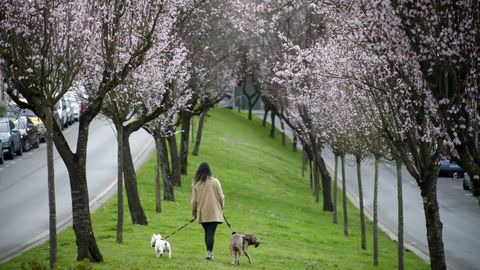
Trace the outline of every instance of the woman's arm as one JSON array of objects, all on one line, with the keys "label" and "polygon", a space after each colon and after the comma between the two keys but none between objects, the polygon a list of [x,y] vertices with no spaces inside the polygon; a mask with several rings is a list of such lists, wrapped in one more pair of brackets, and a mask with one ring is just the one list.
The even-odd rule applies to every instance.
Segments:
[{"label": "woman's arm", "polygon": [[196,218],[197,202],[197,198],[196,189],[194,185],[192,188],[191,209],[192,211],[192,216]]},{"label": "woman's arm", "polygon": [[224,194],[221,186],[220,181],[217,180],[217,196],[220,203],[222,209],[224,209]]}]

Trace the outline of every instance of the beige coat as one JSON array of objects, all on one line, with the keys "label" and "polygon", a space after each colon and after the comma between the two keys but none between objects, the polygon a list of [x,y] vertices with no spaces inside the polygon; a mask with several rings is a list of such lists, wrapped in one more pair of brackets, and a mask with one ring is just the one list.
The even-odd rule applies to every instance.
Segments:
[{"label": "beige coat", "polygon": [[200,181],[195,183],[192,188],[192,196],[191,205],[192,213],[193,217],[196,217],[198,223],[213,222],[223,222],[224,195],[219,180],[210,176],[205,182]]}]

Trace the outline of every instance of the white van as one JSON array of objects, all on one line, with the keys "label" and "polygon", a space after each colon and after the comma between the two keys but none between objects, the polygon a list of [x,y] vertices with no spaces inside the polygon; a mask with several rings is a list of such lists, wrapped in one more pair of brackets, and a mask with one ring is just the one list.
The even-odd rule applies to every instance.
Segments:
[{"label": "white van", "polygon": [[54,109],[55,110],[54,114],[56,113],[58,116],[60,121],[59,125],[62,130],[66,127],[68,127],[68,120],[67,109],[66,105],[63,100],[64,99],[61,99],[55,104]]}]

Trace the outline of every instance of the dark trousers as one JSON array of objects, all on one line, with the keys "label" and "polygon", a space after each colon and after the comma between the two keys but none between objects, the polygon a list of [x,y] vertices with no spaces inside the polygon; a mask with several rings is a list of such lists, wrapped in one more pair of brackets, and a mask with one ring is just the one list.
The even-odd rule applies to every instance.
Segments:
[{"label": "dark trousers", "polygon": [[205,243],[207,251],[213,251],[214,243],[214,239],[215,233],[217,226],[220,223],[216,222],[207,222],[205,223],[201,223],[204,229],[205,233]]}]

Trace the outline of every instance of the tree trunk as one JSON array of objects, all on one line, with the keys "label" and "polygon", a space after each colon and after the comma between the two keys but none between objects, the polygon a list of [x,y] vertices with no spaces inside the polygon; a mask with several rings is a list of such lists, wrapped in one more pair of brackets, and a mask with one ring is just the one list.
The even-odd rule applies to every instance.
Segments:
[{"label": "tree trunk", "polygon": [[318,152],[317,161],[320,173],[322,185],[323,205],[323,210],[326,211],[333,211],[332,195],[331,188],[331,177],[327,169],[323,158],[321,155],[321,151],[319,150]]},{"label": "tree trunk", "polygon": [[55,269],[55,265],[57,261],[57,243],[56,220],[56,209],[55,186],[54,171],[53,148],[53,121],[52,114],[51,110],[46,110],[47,146],[47,157],[48,179],[48,189],[49,211],[49,238],[50,252],[49,265],[50,269]]},{"label": "tree trunk", "polygon": [[286,142],[285,129],[283,120],[281,120],[280,125],[281,125],[282,135],[282,145],[285,146],[286,144]]},{"label": "tree trunk", "polygon": [[244,95],[247,99],[248,107],[248,119],[251,120],[252,120],[252,111],[255,104],[257,103],[261,96],[258,94],[257,89],[255,89],[255,93],[251,94],[248,93],[246,89],[246,83],[247,81],[245,77],[242,84],[242,89],[243,97]]},{"label": "tree trunk", "polygon": [[397,250],[398,256],[397,254],[398,264],[398,270],[404,270],[404,230],[403,207],[403,200],[402,177],[401,168],[402,162],[398,157],[396,160],[397,183],[397,190],[398,212],[398,235]]},{"label": "tree trunk", "polygon": [[308,163],[310,167],[310,189],[313,191],[314,182],[313,177],[313,166],[312,168],[313,161],[309,161]]},{"label": "tree trunk", "polygon": [[241,112],[242,100],[242,96],[241,94],[238,98],[238,103],[237,112],[239,113]]},{"label": "tree trunk", "polygon": [[376,155],[375,157],[374,164],[374,182],[373,215],[373,241],[374,245],[373,250],[373,256],[374,266],[378,266],[379,264],[378,251],[378,175],[379,159]]},{"label": "tree trunk", "polygon": [[292,150],[293,152],[297,152],[297,147],[298,139],[296,133],[297,132],[293,132]]},{"label": "tree trunk", "polygon": [[347,204],[346,185],[345,165],[345,158],[344,154],[342,154],[340,155],[341,161],[342,181],[342,191],[343,203],[342,201],[343,207],[343,211],[344,229],[344,234],[345,236],[349,236],[348,222]]},{"label": "tree trunk", "polygon": [[123,123],[116,123],[117,137],[117,196],[117,224],[116,239],[117,243],[123,243],[123,236],[124,214],[123,188]]},{"label": "tree trunk", "polygon": [[201,113],[198,124],[197,133],[196,139],[193,152],[192,155],[197,156],[198,156],[199,149],[201,141],[203,128],[205,118],[206,118],[208,111],[208,109],[206,109]]},{"label": "tree trunk", "polygon": [[191,132],[190,130],[191,138],[191,142],[192,144],[195,143],[195,137],[194,126],[194,122],[195,118],[193,117],[192,116],[190,121],[191,123]]},{"label": "tree trunk", "polygon": [[311,167],[313,170],[313,193],[315,197],[315,202],[319,203],[320,183],[320,178],[318,162],[318,156],[319,156],[317,152],[318,148],[315,143],[312,143],[311,152],[311,157],[312,155],[311,162]]},{"label": "tree trunk", "polygon": [[86,175],[86,149],[88,141],[88,122],[81,117],[79,125],[79,130],[77,142],[77,153],[73,154],[70,150],[69,146],[59,127],[54,124],[54,140],[56,147],[66,166],[69,174],[72,203],[72,207],[73,229],[76,237],[77,253],[77,261],[87,259],[93,262],[102,262],[103,258],[97,245],[92,227],[89,204],[89,199]]},{"label": "tree trunk", "polygon": [[303,152],[302,161],[302,177],[304,177],[305,169],[306,171],[306,166],[308,159],[307,153],[304,151],[306,151],[304,148]]},{"label": "tree trunk", "polygon": [[137,185],[136,174],[131,153],[129,142],[129,137],[131,133],[129,130],[124,130],[123,135],[123,147],[124,151],[123,155],[124,159],[124,176],[125,188],[127,196],[129,209],[132,221],[133,224],[146,225],[148,224],[147,218],[145,214],[139,198],[138,190]]},{"label": "tree trunk", "polygon": [[160,170],[162,175],[164,187],[164,199],[170,201],[175,201],[174,190],[173,185],[171,181],[171,174],[169,166],[168,154],[166,146],[166,139],[162,137],[158,136],[155,139],[157,150],[157,157],[160,161]]},{"label": "tree trunk", "polygon": [[439,208],[437,197],[437,181],[438,175],[435,170],[426,173],[425,178],[420,184],[421,193],[423,200],[427,232],[427,239],[429,247],[429,251],[432,270],[445,270],[447,269],[446,265],[444,247],[442,237],[442,233],[443,225],[440,219]]},{"label": "tree trunk", "polygon": [[337,182],[338,164],[338,156],[339,155],[335,154],[334,177],[334,186],[333,184],[334,189],[333,194],[333,213],[332,211],[333,219],[333,223],[336,224],[338,223],[337,218],[337,190],[338,190],[337,186]]},{"label": "tree trunk", "polygon": [[364,211],[363,196],[363,192],[361,176],[361,160],[360,158],[356,158],[357,175],[358,183],[359,194],[360,214],[361,234],[361,248],[366,251],[366,239],[365,218]]},{"label": "tree trunk", "polygon": [[182,111],[181,114],[182,124],[181,122],[182,131],[181,135],[180,154],[180,160],[181,174],[186,176],[187,172],[188,154],[189,134],[191,117],[191,113],[186,111]]},{"label": "tree trunk", "polygon": [[160,164],[158,146],[157,148],[157,163],[155,169],[155,189],[156,207],[156,211],[157,213],[161,213],[162,211],[161,201],[162,201],[161,195],[161,191],[160,172]]},{"label": "tree trunk", "polygon": [[171,135],[173,136],[168,137],[168,141],[170,153],[172,182],[174,186],[181,187],[181,172],[180,161],[178,153],[177,143],[175,134]]},{"label": "tree trunk", "polygon": [[315,202],[317,203],[319,202],[320,184],[320,176],[318,171],[319,171],[316,158],[314,156],[314,160],[312,161],[313,175],[313,191],[315,198]]},{"label": "tree trunk", "polygon": [[271,115],[271,123],[270,136],[271,138],[275,138],[275,114],[272,110]]},{"label": "tree trunk", "polygon": [[311,160],[312,158],[310,148],[307,144],[304,149],[304,155],[305,167],[307,162],[309,166],[310,187],[313,192],[314,185],[313,184],[314,180],[313,173],[313,169],[312,165],[313,161]]},{"label": "tree trunk", "polygon": [[83,170],[73,174],[69,174],[71,180],[72,194],[72,208],[76,210],[73,211],[73,227],[76,235],[77,251],[78,255],[76,260],[80,261],[84,259],[88,259],[93,262],[101,262],[103,259],[97,246],[92,227],[89,205],[88,190],[86,180],[86,176]]},{"label": "tree trunk", "polygon": [[265,108],[264,115],[262,123],[263,128],[264,127],[266,126],[267,118],[269,110],[268,108]]}]

